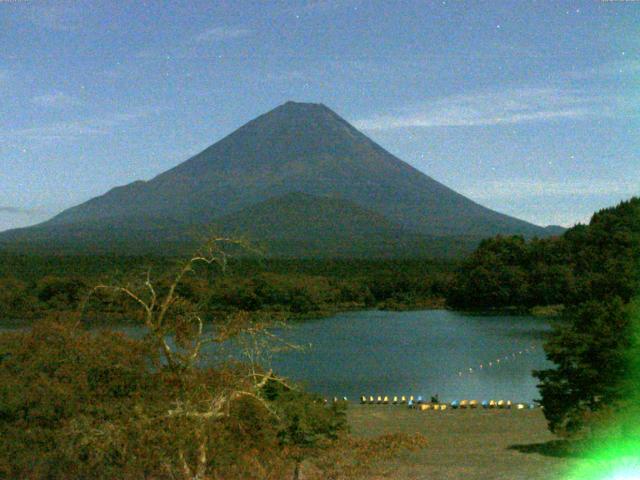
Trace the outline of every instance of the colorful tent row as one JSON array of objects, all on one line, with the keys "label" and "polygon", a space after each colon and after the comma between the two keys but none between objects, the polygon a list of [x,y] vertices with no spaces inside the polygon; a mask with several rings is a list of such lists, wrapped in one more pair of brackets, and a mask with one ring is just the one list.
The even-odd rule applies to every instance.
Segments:
[{"label": "colorful tent row", "polygon": [[[515,406],[510,400],[504,401],[506,400],[484,400],[479,404],[477,400],[465,400],[459,401],[455,400],[451,403],[451,407],[455,409],[458,408],[462,409],[469,408],[476,408],[479,406],[486,409],[491,409],[495,408],[502,409],[510,409]],[[533,403],[517,403],[514,408],[523,409],[527,408],[532,409],[536,407]]]},{"label": "colorful tent row", "polygon": [[424,403],[424,404],[415,405],[415,407],[411,405],[410,406],[411,408],[415,408],[421,411],[432,410],[439,411],[443,411],[447,409],[448,405],[444,403],[442,404],[435,403],[435,404],[428,403]]},{"label": "colorful tent row", "polygon": [[[390,404],[395,405],[402,404],[406,404],[410,407],[420,407],[426,405],[430,406],[425,408],[420,408],[420,410],[426,410],[432,408],[435,410],[442,409],[446,409],[446,404],[432,401],[428,403],[424,401],[422,396],[418,396],[415,400],[413,396],[406,397],[404,396],[395,396],[391,397],[385,396],[370,397],[360,396],[360,404]],[[455,400],[450,403],[450,407],[454,409],[464,409],[468,408],[472,409],[480,407],[487,409],[508,409],[515,408],[520,410],[525,409],[532,409],[536,406],[532,403],[520,403],[514,404],[509,400],[485,400],[481,402],[477,400]],[[441,408],[433,408],[438,404]]]}]

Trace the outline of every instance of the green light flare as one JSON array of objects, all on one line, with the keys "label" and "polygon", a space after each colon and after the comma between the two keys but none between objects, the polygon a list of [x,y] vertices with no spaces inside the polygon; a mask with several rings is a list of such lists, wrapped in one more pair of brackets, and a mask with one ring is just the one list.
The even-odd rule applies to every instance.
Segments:
[{"label": "green light flare", "polygon": [[631,347],[628,354],[629,370],[628,383],[626,387],[628,394],[625,404],[624,412],[614,416],[613,420],[606,430],[607,433],[598,440],[594,441],[585,459],[581,460],[565,480],[640,480],[640,298],[631,305]]},{"label": "green light flare", "polygon": [[640,440],[636,439],[628,440],[610,441],[608,445],[594,451],[587,460],[581,461],[571,474],[565,480],[640,480]]}]

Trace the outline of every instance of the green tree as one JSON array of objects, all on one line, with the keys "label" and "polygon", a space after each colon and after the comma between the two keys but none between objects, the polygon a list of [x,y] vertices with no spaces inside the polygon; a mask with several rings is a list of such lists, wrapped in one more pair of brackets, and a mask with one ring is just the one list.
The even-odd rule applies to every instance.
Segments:
[{"label": "green tree", "polygon": [[328,447],[332,447],[334,441],[338,440],[348,429],[346,419],[346,402],[334,402],[327,408],[321,397],[275,382],[269,382],[264,389],[265,397],[272,402],[280,418],[279,429],[277,435],[280,445],[287,456],[293,460],[293,479],[298,480],[300,476],[300,468],[303,460],[319,456]]},{"label": "green tree", "polygon": [[454,306],[465,308],[495,308],[529,305],[529,279],[526,268],[528,253],[528,246],[523,238],[519,236],[506,237],[498,236],[483,241],[475,252],[464,263],[461,267],[452,286],[448,299]]},{"label": "green tree", "polygon": [[87,291],[87,287],[81,279],[77,278],[72,278],[52,276],[46,276],[38,281],[37,288],[37,295],[39,300],[61,310],[74,310],[78,305],[81,299]]},{"label": "green tree", "polygon": [[625,398],[624,390],[622,386],[628,372],[627,353],[631,345],[630,340],[631,336],[629,316],[629,308],[617,297],[606,301],[590,301],[571,308],[567,311],[563,322],[557,326],[545,347],[547,358],[555,364],[554,368],[533,372],[541,382],[539,386],[545,415],[551,431],[567,435],[576,434],[603,410],[608,409]]},{"label": "green tree", "polygon": [[11,278],[0,278],[0,318],[17,318],[28,314],[31,305],[36,302],[28,295],[27,286],[24,282]]}]

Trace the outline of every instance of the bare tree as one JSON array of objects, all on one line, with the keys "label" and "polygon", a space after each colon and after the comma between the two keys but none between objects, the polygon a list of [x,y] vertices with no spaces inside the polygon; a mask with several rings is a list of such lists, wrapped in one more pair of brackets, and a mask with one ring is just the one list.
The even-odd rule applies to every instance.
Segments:
[{"label": "bare tree", "polygon": [[[272,415],[278,415],[262,394],[263,387],[270,381],[278,382],[290,387],[270,369],[265,371],[260,365],[276,343],[281,347],[298,348],[283,341],[266,329],[273,323],[263,318],[258,320],[245,312],[221,315],[206,326],[200,310],[178,294],[178,287],[187,275],[194,273],[197,265],[217,266],[218,275],[226,271],[231,248],[237,250],[254,251],[246,241],[223,237],[215,237],[208,241],[202,249],[181,265],[167,287],[161,288],[153,281],[150,269],[139,287],[100,284],[94,287],[90,295],[101,290],[119,293],[132,300],[141,308],[144,327],[148,330],[150,340],[160,350],[163,360],[162,368],[169,370],[180,384],[179,393],[165,412],[166,419],[188,422],[197,452],[188,452],[182,447],[177,452],[178,465],[166,465],[168,473],[186,480],[203,480],[207,478],[211,454],[208,448],[210,427],[217,421],[229,416],[232,402],[244,397],[250,397],[259,403]],[[211,343],[220,344],[232,338],[241,338],[240,344],[248,367],[231,382],[216,389],[201,388],[198,365],[204,346]]]}]

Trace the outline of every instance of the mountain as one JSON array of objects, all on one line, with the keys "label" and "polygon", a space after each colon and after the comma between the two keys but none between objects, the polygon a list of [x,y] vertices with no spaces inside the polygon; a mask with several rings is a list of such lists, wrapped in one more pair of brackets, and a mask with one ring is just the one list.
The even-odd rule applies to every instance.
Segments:
[{"label": "mountain", "polygon": [[250,122],[190,159],[148,181],[138,181],[111,190],[105,194],[68,210],[37,226],[0,233],[0,246],[10,249],[45,245],[52,249],[131,253],[131,251],[181,248],[186,231],[201,231],[204,226],[213,224],[227,228],[251,230],[260,237],[258,225],[270,226],[280,217],[296,218],[296,224],[271,240],[291,242],[315,239],[322,236],[351,238],[370,237],[369,230],[384,231],[385,238],[443,239],[449,237],[479,238],[496,234],[521,234],[528,237],[550,235],[543,228],[488,209],[457,193],[390,154],[324,105],[288,102]]},{"label": "mountain", "polygon": [[363,208],[352,202],[338,198],[322,197],[296,192],[261,202],[224,217],[214,222],[217,229],[230,235],[243,235],[262,244],[270,254],[282,257],[360,257],[364,256],[387,257],[412,256],[455,257],[473,251],[479,239],[460,237],[453,242],[451,237],[429,237],[416,233],[390,221],[380,214]]}]

